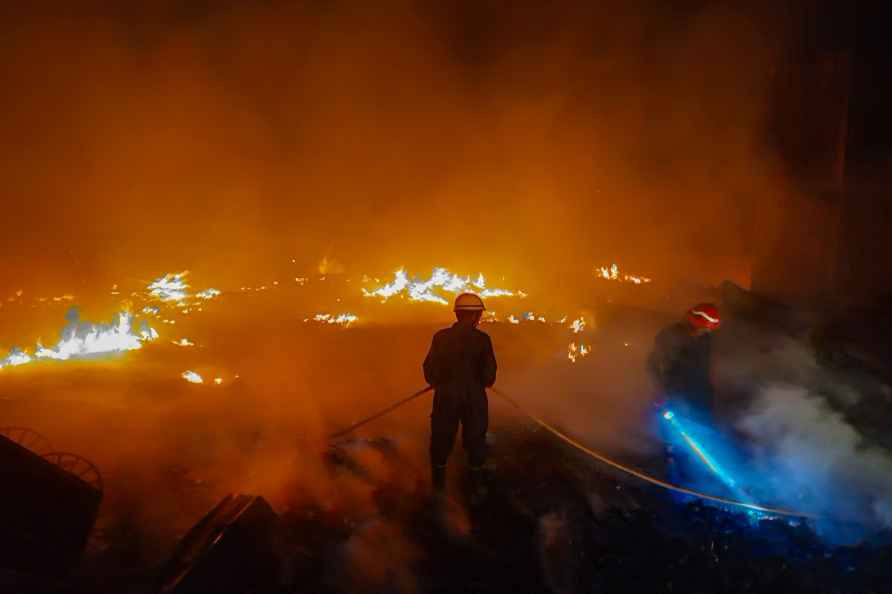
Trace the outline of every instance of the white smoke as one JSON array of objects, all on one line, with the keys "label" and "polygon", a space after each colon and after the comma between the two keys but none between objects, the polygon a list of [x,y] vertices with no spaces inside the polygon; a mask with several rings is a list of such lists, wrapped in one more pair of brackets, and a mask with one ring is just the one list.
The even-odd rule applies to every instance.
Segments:
[{"label": "white smoke", "polygon": [[862,523],[869,527],[892,527],[892,452],[865,436],[863,428],[853,422],[847,413],[881,395],[885,387],[880,381],[865,374],[838,371],[821,364],[807,342],[748,327],[736,327],[725,337],[727,341],[717,354],[715,379],[723,392],[724,404],[735,411],[735,427],[747,437],[751,453],[749,481],[755,489],[780,504],[830,517]]},{"label": "white smoke", "polygon": [[855,405],[862,398],[853,377],[843,377],[821,365],[810,347],[801,340],[748,326],[737,325],[716,335],[715,382],[719,392],[733,406],[733,400],[740,395],[752,397],[768,386],[780,385],[799,386],[828,398],[834,405],[845,408]]},{"label": "white smoke", "polygon": [[737,427],[753,440],[757,475],[765,477],[774,484],[774,494],[783,498],[788,505],[813,505],[819,513],[843,519],[892,526],[892,456],[886,449],[870,444],[839,412],[832,409],[825,398],[817,396],[798,386],[772,385],[762,390],[750,411],[738,420]]}]

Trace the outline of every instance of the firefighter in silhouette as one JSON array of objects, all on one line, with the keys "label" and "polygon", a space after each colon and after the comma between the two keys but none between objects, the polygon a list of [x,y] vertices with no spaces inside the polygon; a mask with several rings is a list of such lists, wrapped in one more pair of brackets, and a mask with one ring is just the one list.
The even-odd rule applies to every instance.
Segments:
[{"label": "firefighter in silhouette", "polygon": [[430,458],[432,470],[432,481],[435,491],[442,492],[445,486],[446,465],[454,443],[459,423],[462,427],[462,441],[468,457],[475,497],[480,499],[485,493],[482,471],[486,456],[486,436],[488,424],[488,405],[486,389],[495,383],[497,366],[490,337],[477,328],[485,308],[482,299],[475,294],[465,293],[455,299],[454,310],[457,321],[450,327],[439,331],[434,335],[430,349],[423,363],[424,378],[435,389],[431,422]]},{"label": "firefighter in silhouette", "polygon": [[654,347],[648,361],[648,366],[658,388],[658,432],[662,435],[665,449],[665,471],[670,481],[681,484],[689,484],[700,477],[699,461],[693,459],[686,447],[677,447],[675,433],[667,423],[679,413],[685,421],[687,432],[693,430],[697,436],[702,436],[713,427],[713,388],[710,375],[711,363],[711,333],[720,326],[721,321],[717,306],[703,302],[687,311],[684,319],[665,328],[656,336]]},{"label": "firefighter in silhouette", "polygon": [[684,319],[665,328],[656,336],[654,347],[648,361],[648,365],[658,387],[661,403],[681,406],[685,413],[705,420],[711,418],[714,406],[713,386],[710,375],[711,365],[711,333],[722,324],[717,306],[710,303],[701,303],[688,310]]}]

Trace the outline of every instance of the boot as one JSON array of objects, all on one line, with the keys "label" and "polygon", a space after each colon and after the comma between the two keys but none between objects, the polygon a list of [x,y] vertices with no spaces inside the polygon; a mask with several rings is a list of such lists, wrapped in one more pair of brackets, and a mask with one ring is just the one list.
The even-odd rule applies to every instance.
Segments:
[{"label": "boot", "polygon": [[488,493],[488,489],[486,483],[486,479],[483,467],[472,467],[470,470],[471,501],[472,505],[479,505],[483,503]]},{"label": "boot", "polygon": [[441,466],[435,465],[431,466],[432,483],[433,489],[435,493],[442,493],[445,489],[446,467],[445,465]]}]

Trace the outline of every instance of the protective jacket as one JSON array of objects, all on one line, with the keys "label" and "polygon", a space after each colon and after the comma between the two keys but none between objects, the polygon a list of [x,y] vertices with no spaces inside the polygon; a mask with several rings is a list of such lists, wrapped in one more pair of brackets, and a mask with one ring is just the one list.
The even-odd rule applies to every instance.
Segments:
[{"label": "protective jacket", "polygon": [[662,330],[656,337],[653,350],[648,361],[648,366],[664,398],[682,400],[694,406],[704,414],[711,414],[713,405],[713,388],[710,375],[711,361],[711,334],[692,335],[688,323],[679,322]]},{"label": "protective jacket", "polygon": [[424,375],[427,382],[435,388],[433,409],[431,417],[431,444],[430,449],[431,463],[436,466],[444,466],[452,449],[458,425],[462,423],[462,439],[472,467],[480,467],[486,459],[486,434],[488,423],[488,403],[485,389],[493,385],[496,378],[497,366],[490,337],[469,322],[457,322],[452,326],[436,333],[423,364]]}]

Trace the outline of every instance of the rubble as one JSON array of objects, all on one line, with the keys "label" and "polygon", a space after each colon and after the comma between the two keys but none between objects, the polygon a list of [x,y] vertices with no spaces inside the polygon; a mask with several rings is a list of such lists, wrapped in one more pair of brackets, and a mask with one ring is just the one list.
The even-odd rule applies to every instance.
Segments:
[{"label": "rubble", "polygon": [[[443,530],[442,503],[430,502],[427,492],[374,482],[385,475],[370,473],[350,452],[365,447],[395,461],[395,451],[388,440],[358,440],[327,454],[330,465],[375,484],[378,494],[394,488],[388,497],[378,497],[375,514],[362,520],[309,505],[282,514],[287,580],[279,585],[283,593],[300,587],[312,592],[458,592],[679,592],[692,593],[815,592],[864,593],[881,591],[884,584],[892,583],[892,546],[879,541],[835,548],[824,544],[807,523],[729,512],[694,501],[679,503],[658,490],[622,483],[539,431],[514,425],[499,427],[500,438],[493,454],[489,498],[482,506],[470,509],[471,533],[463,536]],[[381,551],[410,550],[405,558],[388,556],[381,558]],[[456,496],[466,505],[461,487]]]},{"label": "rubble", "polygon": [[[3,569],[40,576],[64,576],[76,566],[86,545],[89,534],[96,520],[102,496],[102,480],[98,471],[90,462],[76,455],[62,452],[49,452],[41,455],[21,444],[41,444],[46,440],[31,437],[38,434],[26,429],[0,434],[0,480],[3,486],[0,493],[0,565]],[[14,441],[9,436],[20,438],[21,442]]]},{"label": "rubble", "polygon": [[[691,501],[678,501],[657,488],[630,483],[529,425],[499,421],[488,474],[489,495],[482,505],[471,508],[465,495],[467,486],[458,461],[450,501],[431,500],[422,471],[405,459],[398,443],[388,439],[349,439],[336,443],[322,456],[336,480],[362,482],[372,493],[371,505],[364,511],[324,506],[295,494],[294,503],[274,514],[262,503],[264,541],[275,545],[264,592],[543,592],[582,593],[625,592],[746,593],[783,591],[787,594],[820,592],[853,594],[879,592],[892,581],[892,537],[882,534],[847,547],[832,547],[824,543],[809,523],[729,511]],[[152,564],[120,576],[114,552],[102,551],[106,563],[88,562],[74,580],[39,591],[68,592],[116,592],[126,585],[130,592],[153,592],[160,575],[172,575],[209,551],[193,534],[210,519],[222,517],[220,508],[245,508],[257,498],[226,499],[187,535],[162,574]],[[255,553],[246,545],[228,547],[226,567]],[[108,534],[111,548],[127,541],[126,533]],[[223,520],[213,534],[222,534]]]}]

